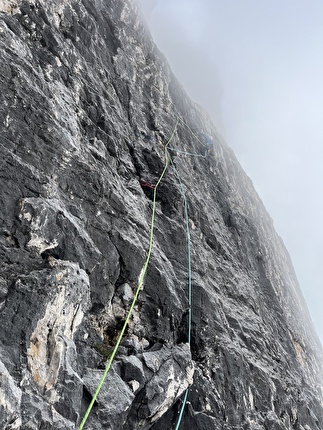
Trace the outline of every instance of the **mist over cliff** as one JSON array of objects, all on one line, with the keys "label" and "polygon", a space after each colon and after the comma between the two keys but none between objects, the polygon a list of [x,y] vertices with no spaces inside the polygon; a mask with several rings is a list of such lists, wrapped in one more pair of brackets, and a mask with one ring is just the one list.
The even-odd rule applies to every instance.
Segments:
[{"label": "mist over cliff", "polygon": [[[287,252],[251,182],[203,109],[191,102],[153,42],[131,0],[33,1],[0,1],[0,23],[0,166],[0,300],[1,318],[0,341],[0,423],[2,429],[72,429],[80,427],[92,398],[96,398],[83,428],[92,429],[186,429],[278,429],[319,430],[323,428],[322,393],[322,349],[312,325]],[[133,304],[133,310],[110,369],[97,398],[95,392]]]}]

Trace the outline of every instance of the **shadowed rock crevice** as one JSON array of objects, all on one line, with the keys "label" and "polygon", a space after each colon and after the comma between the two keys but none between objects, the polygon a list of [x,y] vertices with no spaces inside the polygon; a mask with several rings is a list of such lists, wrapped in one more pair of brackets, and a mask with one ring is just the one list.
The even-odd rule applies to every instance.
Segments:
[{"label": "shadowed rock crevice", "polygon": [[[171,160],[156,193],[156,209],[152,251],[145,279],[114,361],[85,427],[94,430],[175,429],[184,393],[188,387],[188,399],[180,426],[191,430],[232,429],[322,430],[323,426],[322,397],[322,349],[313,327],[287,252],[250,181],[202,108],[192,103],[152,41],[133,1],[1,0],[0,5],[0,315],[0,429],[75,429],[80,424],[119,336],[136,291],[149,247],[154,188],[165,166],[165,146],[173,134],[169,149]],[[187,200],[191,250],[192,310],[191,342],[188,346],[188,252],[183,190]],[[213,147],[206,149],[205,134],[212,137]]]}]

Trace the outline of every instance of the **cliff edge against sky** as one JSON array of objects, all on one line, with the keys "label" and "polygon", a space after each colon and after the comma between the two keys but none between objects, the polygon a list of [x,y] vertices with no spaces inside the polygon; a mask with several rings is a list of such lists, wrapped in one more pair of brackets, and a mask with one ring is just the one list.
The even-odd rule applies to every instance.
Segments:
[{"label": "cliff edge against sky", "polygon": [[[66,1],[62,0],[1,1],[0,6],[0,205],[0,302],[1,318],[0,341],[0,428],[5,429],[73,429],[79,427],[123,326],[145,264],[149,244],[154,188],[163,171],[164,175],[157,189],[152,251],[144,283],[114,361],[84,427],[90,429],[172,429],[176,425],[187,388],[187,401],[179,428],[202,430],[216,429],[319,430],[323,428],[322,393],[322,349],[313,328],[287,252],[250,181],[241,168],[234,155],[218,135],[206,113],[190,101],[150,37],[131,0]],[[188,279],[191,275],[192,297],[189,305]]]}]

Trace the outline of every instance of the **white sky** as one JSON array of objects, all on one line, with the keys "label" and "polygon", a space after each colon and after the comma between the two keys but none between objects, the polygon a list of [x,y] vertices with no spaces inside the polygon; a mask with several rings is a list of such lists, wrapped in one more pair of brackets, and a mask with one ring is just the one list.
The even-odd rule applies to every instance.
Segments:
[{"label": "white sky", "polygon": [[283,239],[289,251],[314,323],[323,344],[323,195],[323,0],[138,0],[143,6],[155,41],[168,59],[173,70],[191,97],[207,109],[249,176],[273,219],[277,231]]}]

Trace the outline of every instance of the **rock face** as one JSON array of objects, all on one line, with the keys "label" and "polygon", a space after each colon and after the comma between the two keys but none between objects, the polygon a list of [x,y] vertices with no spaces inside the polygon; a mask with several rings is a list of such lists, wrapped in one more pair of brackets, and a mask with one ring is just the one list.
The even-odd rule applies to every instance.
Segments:
[{"label": "rock face", "polygon": [[[84,428],[93,429],[175,429],[184,391],[189,391],[180,428],[193,430],[226,429],[322,430],[322,348],[315,334],[288,255],[252,185],[232,153],[218,135],[207,115],[189,100],[147,32],[131,0],[54,0],[0,1],[0,23],[0,165],[0,300],[1,318],[0,341],[0,429],[77,429],[91,400],[129,310],[147,254],[151,224],[153,188],[166,164],[164,146],[173,133],[169,151],[172,159],[158,188],[152,251],[146,278],[117,354]],[[184,194],[187,201],[191,251],[192,307],[188,303],[188,255],[184,205]],[[191,340],[188,344],[188,314],[192,311]]]}]

